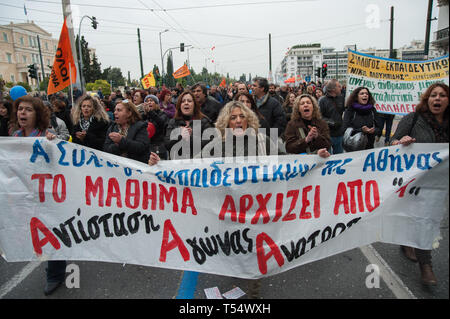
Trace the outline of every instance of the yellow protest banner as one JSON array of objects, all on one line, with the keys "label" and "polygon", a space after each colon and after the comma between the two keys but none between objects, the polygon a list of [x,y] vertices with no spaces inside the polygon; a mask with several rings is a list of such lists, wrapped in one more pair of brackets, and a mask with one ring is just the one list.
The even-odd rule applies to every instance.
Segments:
[{"label": "yellow protest banner", "polygon": [[151,72],[145,76],[141,81],[142,85],[143,85],[144,89],[146,89],[152,86],[155,86],[156,84],[155,78],[154,77],[153,72]]},{"label": "yellow protest banner", "polygon": [[419,102],[421,94],[434,82],[443,82],[449,85],[449,57],[448,55],[430,60],[420,61],[410,61],[386,58],[379,57],[355,51],[349,50],[348,55],[347,84],[346,97],[348,97],[355,88],[362,86],[368,88],[376,101],[375,106],[379,113],[403,115],[414,112],[416,106]]}]

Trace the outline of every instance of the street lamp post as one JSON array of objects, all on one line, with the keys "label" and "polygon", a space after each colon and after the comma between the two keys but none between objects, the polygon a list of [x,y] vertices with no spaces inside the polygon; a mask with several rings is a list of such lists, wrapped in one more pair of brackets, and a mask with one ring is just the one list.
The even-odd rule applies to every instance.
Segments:
[{"label": "street lamp post", "polygon": [[81,25],[84,18],[89,18],[92,22],[92,26],[95,30],[97,27],[97,25],[98,23],[95,17],[92,17],[85,15],[81,18],[79,25],[79,30],[78,37],[79,43],[78,41],[79,51],[79,65],[80,71],[79,69],[80,79],[81,91],[85,91],[82,89],[84,88],[83,73],[83,63],[82,59],[81,40]]},{"label": "street lamp post", "polygon": [[163,80],[164,80],[164,65],[163,58],[162,49],[161,34],[169,31],[169,29],[165,29],[164,31],[159,32],[160,48],[161,59],[162,67],[162,71],[161,75]]}]

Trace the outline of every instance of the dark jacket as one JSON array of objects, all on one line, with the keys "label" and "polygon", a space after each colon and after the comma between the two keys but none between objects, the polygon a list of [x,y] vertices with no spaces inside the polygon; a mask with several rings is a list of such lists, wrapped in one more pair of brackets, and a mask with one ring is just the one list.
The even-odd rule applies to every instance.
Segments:
[{"label": "dark jacket", "polygon": [[65,109],[59,112],[54,112],[55,116],[64,121],[69,132],[72,136],[74,133],[74,127],[70,114],[70,110],[65,108]]},{"label": "dark jacket", "polygon": [[286,116],[281,104],[274,98],[269,96],[271,94],[266,94],[262,103],[258,108],[258,109],[268,123],[271,128],[278,128],[278,136],[281,136],[284,131],[286,127]]},{"label": "dark jacket", "polygon": [[[146,113],[143,118],[152,123],[155,127],[155,134],[150,138],[150,144],[164,147],[166,130],[168,123],[170,119],[168,114],[164,111],[158,110],[152,111],[152,110]],[[159,151],[164,152],[164,149]]]},{"label": "dark jacket", "polygon": [[201,112],[207,116],[211,121],[213,124],[216,121],[221,109],[222,109],[223,105],[220,103],[214,98],[210,96],[207,96],[205,101],[201,106]]},{"label": "dark jacket", "polygon": [[344,105],[345,99],[343,95],[332,97],[327,94],[319,99],[319,106],[322,117],[323,120],[328,123],[329,131],[331,137],[335,137],[342,136],[344,133],[342,116],[344,111]]},{"label": "dark jacket", "polygon": [[143,121],[138,121],[129,127],[127,136],[122,138],[119,144],[114,143],[109,137],[109,133],[114,132],[119,132],[119,126],[115,123],[110,126],[107,132],[105,141],[104,146],[104,151],[110,153],[121,156],[126,153],[126,157],[135,160],[145,163],[147,163],[149,159],[149,153],[150,141],[148,137],[147,126],[147,122]]},{"label": "dark jacket", "polygon": [[[294,154],[308,153],[307,149],[309,146],[309,151],[313,153],[320,149],[324,148],[329,149],[331,145],[328,126],[326,122],[320,119],[311,119],[311,126],[316,126],[319,132],[319,136],[315,139],[308,143],[306,141],[306,137],[308,134],[309,130],[302,119],[298,119],[294,120],[288,122],[285,133],[286,143],[286,152]],[[303,130],[305,136],[303,139],[299,130],[299,129]]]},{"label": "dark jacket", "polygon": [[416,122],[413,127],[414,113],[410,113],[404,116],[403,116],[399,123],[393,136],[392,141],[396,140],[400,140],[402,137],[407,135],[411,137],[416,139],[416,143],[436,143],[436,137],[435,133],[428,123],[421,115],[419,112],[417,117]]},{"label": "dark jacket", "polygon": [[72,138],[73,143],[79,144],[99,150],[103,150],[103,146],[105,139],[107,130],[108,130],[109,123],[104,121],[99,121],[95,118],[92,118],[92,121],[86,133],[84,140],[82,141],[76,137],[76,132],[81,132],[82,130],[79,123],[76,124],[73,129]]},{"label": "dark jacket", "polygon": [[374,127],[375,129],[374,134],[366,134],[368,138],[368,142],[365,149],[369,149],[374,148],[375,136],[380,135],[382,131],[382,127],[380,127],[380,122],[377,111],[374,107],[369,110],[362,110],[351,107],[347,107],[344,113],[343,122],[343,128],[344,132],[348,127],[352,127],[354,130],[354,132],[362,132],[362,127],[366,126],[370,128]]},{"label": "dark jacket", "polygon": [[[186,122],[182,119],[176,119],[174,118],[169,120],[166,129],[166,133],[165,137],[164,142],[166,149],[170,152],[173,146],[177,143],[182,140],[182,136],[178,135],[176,139],[170,139],[171,132],[175,129],[181,127],[186,127]],[[193,143],[196,138],[201,140],[201,147],[202,148],[211,141],[209,140],[202,140],[202,136],[194,135],[196,132],[193,131],[193,133],[190,138],[189,142],[190,146],[190,159],[199,154],[194,154]],[[209,118],[205,117],[200,120],[201,130],[202,134],[204,130],[213,126]],[[189,120],[189,126],[194,130],[194,124],[193,120]],[[179,149],[177,155],[180,159],[183,155],[181,149]]]},{"label": "dark jacket", "polygon": [[9,119],[7,118],[0,117],[0,136],[9,136],[9,131],[8,133],[9,127],[8,128]]}]

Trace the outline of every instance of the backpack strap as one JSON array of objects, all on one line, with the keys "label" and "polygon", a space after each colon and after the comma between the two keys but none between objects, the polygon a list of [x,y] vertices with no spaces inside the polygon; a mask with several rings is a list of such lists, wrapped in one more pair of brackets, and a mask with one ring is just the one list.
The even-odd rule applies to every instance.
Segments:
[{"label": "backpack strap", "polygon": [[[299,127],[298,129],[301,137],[301,139],[305,139],[306,137],[305,133],[303,129],[304,128]],[[311,151],[309,147],[310,146],[307,146],[306,151],[309,155],[311,152]]]}]

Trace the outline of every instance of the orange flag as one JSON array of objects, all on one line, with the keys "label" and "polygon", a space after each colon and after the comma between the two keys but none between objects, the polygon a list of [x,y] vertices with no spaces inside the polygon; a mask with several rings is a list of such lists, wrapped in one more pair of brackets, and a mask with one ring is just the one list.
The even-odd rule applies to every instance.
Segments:
[{"label": "orange flag", "polygon": [[220,84],[218,85],[221,87],[226,87],[226,80],[224,76]]},{"label": "orange flag", "polygon": [[190,75],[190,72],[186,64],[185,64],[177,70],[172,74],[175,79],[181,78]]},{"label": "orange flag", "polygon": [[76,68],[71,49],[70,40],[65,18],[60,36],[51,73],[47,91],[47,95],[53,94],[60,91],[68,86],[72,83],[76,83]]}]

